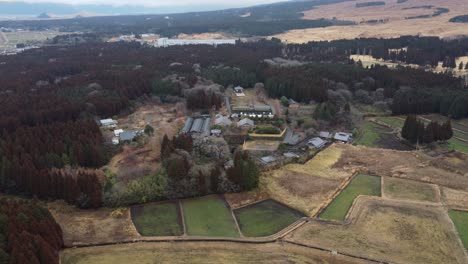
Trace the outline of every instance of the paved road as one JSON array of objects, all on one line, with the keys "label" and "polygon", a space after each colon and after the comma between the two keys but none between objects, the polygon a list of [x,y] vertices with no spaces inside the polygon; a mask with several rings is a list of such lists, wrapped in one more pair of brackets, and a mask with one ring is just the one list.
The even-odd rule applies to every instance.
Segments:
[{"label": "paved road", "polygon": [[0,32],[0,45],[4,45],[8,43],[8,39],[4,33],[2,32]]}]

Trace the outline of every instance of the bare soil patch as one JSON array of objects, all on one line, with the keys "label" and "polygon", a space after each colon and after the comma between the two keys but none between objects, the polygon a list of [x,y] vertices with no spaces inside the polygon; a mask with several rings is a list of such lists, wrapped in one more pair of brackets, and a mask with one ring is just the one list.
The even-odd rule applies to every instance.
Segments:
[{"label": "bare soil patch", "polygon": [[312,221],[297,230],[286,238],[290,240],[314,246],[319,245],[331,249],[355,255],[364,256],[385,261],[400,263],[466,263],[466,258],[463,247],[444,208],[440,206],[417,205],[410,203],[395,203],[377,198],[365,197],[361,196],[357,201],[353,211],[350,216],[351,224],[345,225],[322,221]]},{"label": "bare soil patch", "polygon": [[365,263],[364,261],[342,256],[334,256],[329,253],[293,245],[275,243],[258,245],[221,242],[180,242],[176,243],[138,243],[107,246],[86,248],[68,249],[61,253],[61,263],[66,264],[98,264],[151,263],[188,263],[186,262],[203,264],[210,263],[214,264],[223,263],[321,263],[325,264],[329,263],[352,264]]},{"label": "bare soil patch", "polygon": [[[463,15],[468,14],[468,3],[464,0],[411,0],[404,3],[398,4],[396,0],[385,0],[386,5],[382,6],[373,6],[360,8],[356,8],[356,3],[368,2],[368,0],[361,0],[357,1],[350,1],[336,4],[319,6],[317,8],[304,12],[304,19],[318,19],[323,18],[353,21],[358,25],[346,26],[337,26],[299,30],[293,30],[274,36],[290,43],[303,43],[311,41],[363,38],[369,38],[373,37],[382,38],[392,38],[407,35],[438,36],[444,38],[452,38],[464,35],[468,35],[468,27],[462,23],[450,23],[449,19],[458,15]],[[448,8],[450,11],[439,16],[428,18],[406,19],[404,18],[424,15],[434,14],[435,8]],[[413,7],[422,6],[425,5],[432,5],[433,9],[419,8],[406,9]],[[378,23],[365,23],[374,20],[381,20],[384,22]]]},{"label": "bare soil patch", "polygon": [[179,127],[183,126],[185,117],[185,110],[182,105],[170,104],[159,104],[148,102],[143,105],[136,108],[135,112],[123,118],[118,119],[119,127],[125,130],[142,129],[148,124],[154,128],[154,135],[145,138],[145,144],[141,147],[131,144],[127,144],[123,147],[123,151],[113,157],[107,166],[110,170],[117,175],[119,181],[125,182],[156,172],[160,165],[160,145],[165,134],[172,138],[177,132]]},{"label": "bare soil patch", "polygon": [[263,151],[274,152],[278,149],[281,142],[280,141],[266,140],[252,140],[250,141],[246,141],[243,146],[243,150],[254,151]]},{"label": "bare soil patch", "polygon": [[451,208],[466,209],[468,209],[468,192],[465,192],[452,189],[443,187],[441,189],[441,198],[444,204]]},{"label": "bare soil patch", "polygon": [[102,243],[115,242],[140,237],[131,220],[130,211],[125,209],[121,210],[121,215],[115,213],[113,209],[102,208],[95,210],[81,210],[69,205],[64,202],[56,201],[58,202],[49,203],[48,207],[52,214],[63,230],[64,241],[66,246],[70,246],[79,245],[85,243]]},{"label": "bare soil patch", "polygon": [[246,192],[238,193],[234,193],[224,194],[224,197],[226,201],[232,209],[234,209],[259,201],[269,198],[269,197],[268,193],[264,190],[260,188],[256,189],[257,190]]}]

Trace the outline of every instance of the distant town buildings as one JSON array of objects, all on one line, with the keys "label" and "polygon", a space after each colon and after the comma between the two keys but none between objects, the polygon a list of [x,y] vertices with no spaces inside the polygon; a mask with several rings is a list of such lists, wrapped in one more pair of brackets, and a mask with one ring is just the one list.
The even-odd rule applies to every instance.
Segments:
[{"label": "distant town buildings", "polygon": [[157,47],[182,46],[180,45],[210,45],[214,46],[221,45],[232,45],[236,44],[236,40],[234,39],[174,39],[164,38],[160,38],[155,41],[154,46]]}]

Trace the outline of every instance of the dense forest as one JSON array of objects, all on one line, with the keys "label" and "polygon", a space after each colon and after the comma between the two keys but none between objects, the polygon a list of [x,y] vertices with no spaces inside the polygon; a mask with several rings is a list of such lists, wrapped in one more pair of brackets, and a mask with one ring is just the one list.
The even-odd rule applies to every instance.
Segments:
[{"label": "dense forest", "polygon": [[[466,53],[467,38],[445,42],[435,38],[404,37],[385,41],[376,39],[308,43],[303,45],[283,45],[277,40],[217,46],[184,46],[159,49],[133,43],[87,43],[70,46],[46,47],[27,51],[18,55],[0,57],[0,101],[3,110],[0,115],[0,191],[54,199],[63,199],[84,208],[99,207],[103,204],[102,189],[104,178],[98,169],[107,162],[108,153],[96,120],[117,115],[132,105],[132,101],[144,96],[177,96],[184,99],[189,109],[209,109],[221,106],[223,86],[238,85],[251,88],[257,83],[264,83],[264,88],[271,97],[280,98],[284,96],[300,102],[318,101],[327,109],[334,109],[352,98],[359,103],[388,105],[395,114],[441,113],[456,118],[468,117],[468,91],[459,79],[448,74],[401,67],[393,70],[383,66],[364,68],[360,63],[348,59],[347,55],[355,52],[368,53],[384,56],[389,50],[408,46],[407,54],[429,61],[447,57],[453,58]],[[172,164],[186,164],[182,152],[187,150],[177,148],[166,162],[166,173],[175,177],[184,166],[168,166]],[[226,179],[240,187],[253,185],[240,180],[251,176],[238,178],[228,169]],[[302,62],[294,66],[285,66],[265,61],[281,56],[285,61],[296,60]],[[201,79],[211,80],[221,86],[203,90],[195,84]],[[251,166],[247,158],[240,153],[234,165],[242,168]],[[208,179],[198,193],[213,191]],[[211,172],[203,172],[205,181]]]},{"label": "dense forest", "polygon": [[461,16],[457,16],[450,19],[449,21],[455,23],[468,23],[468,15],[459,15]]},{"label": "dense forest", "polygon": [[6,21],[0,22],[0,27],[15,28],[25,28],[33,30],[41,30],[55,28],[68,32],[95,32],[112,35],[135,33],[153,33],[165,36],[173,36],[183,33],[187,34],[223,31],[240,36],[264,36],[276,34],[292,29],[297,29],[332,26],[338,24],[351,24],[350,22],[331,20],[302,20],[302,11],[309,10],[319,5],[342,2],[347,0],[317,0],[315,1],[300,1],[286,2],[242,8],[214,11],[164,15],[136,15],[78,18],[71,19],[30,21]]},{"label": "dense forest", "polygon": [[374,6],[382,6],[386,4],[385,2],[381,1],[373,1],[371,2],[366,2],[360,3],[356,3],[355,7],[358,8]]},{"label": "dense forest", "polygon": [[406,119],[401,133],[402,137],[414,144],[416,143],[420,144],[423,143],[428,144],[437,141],[446,141],[453,137],[453,133],[452,128],[450,120],[449,120],[442,124],[433,121],[426,125],[423,121],[417,119],[417,117],[413,115],[409,115]]},{"label": "dense forest", "polygon": [[8,198],[0,198],[0,263],[5,264],[21,264],[25,263],[38,264],[50,264],[59,263],[59,250],[63,247],[62,231],[48,210],[42,207],[34,200],[24,200]]},{"label": "dense forest", "polygon": [[367,55],[380,59],[403,62],[410,64],[437,66],[438,62],[445,62],[452,68],[458,67],[455,63],[455,58],[462,56],[466,56],[468,48],[468,38],[455,39],[450,41],[441,39],[437,37],[425,37],[403,36],[399,38],[387,39],[370,38],[364,39],[344,40],[328,41],[310,42],[304,45],[288,45],[287,53],[291,56],[296,53],[301,56],[305,56],[311,59],[318,55],[322,54],[321,59],[329,60],[334,59],[342,59],[352,54]]}]

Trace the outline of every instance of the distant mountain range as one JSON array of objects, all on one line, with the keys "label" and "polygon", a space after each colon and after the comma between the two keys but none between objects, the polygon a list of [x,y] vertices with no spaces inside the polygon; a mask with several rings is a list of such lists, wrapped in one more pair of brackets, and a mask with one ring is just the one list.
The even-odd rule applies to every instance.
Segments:
[{"label": "distant mountain range", "polygon": [[140,14],[153,14],[176,13],[202,11],[206,11],[222,9],[226,8],[239,7],[237,4],[229,4],[195,5],[180,5],[156,7],[151,7],[139,5],[126,5],[122,6],[104,5],[75,5],[55,3],[41,3],[11,2],[0,2],[0,16],[6,17],[23,16],[38,16],[41,14],[50,14],[51,17],[58,16],[68,16],[81,14],[106,15]]}]

